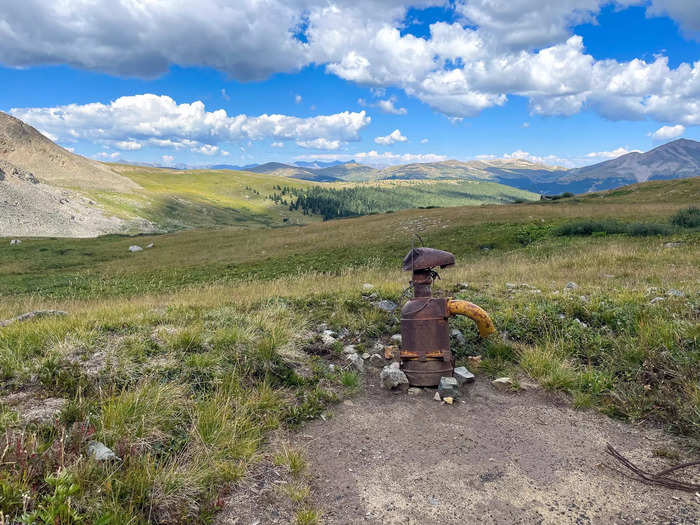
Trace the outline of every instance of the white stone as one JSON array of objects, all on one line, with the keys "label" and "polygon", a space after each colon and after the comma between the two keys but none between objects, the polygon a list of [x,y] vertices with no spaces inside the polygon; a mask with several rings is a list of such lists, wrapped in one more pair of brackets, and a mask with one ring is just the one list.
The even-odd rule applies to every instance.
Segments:
[{"label": "white stone", "polygon": [[129,251],[133,253],[143,251],[143,248],[137,245],[133,245],[129,247]]}]

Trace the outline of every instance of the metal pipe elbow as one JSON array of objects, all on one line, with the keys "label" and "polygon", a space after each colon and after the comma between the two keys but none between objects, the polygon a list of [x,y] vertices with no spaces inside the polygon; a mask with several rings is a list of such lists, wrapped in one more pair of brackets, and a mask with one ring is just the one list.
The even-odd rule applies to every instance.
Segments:
[{"label": "metal pipe elbow", "polygon": [[496,331],[493,323],[487,312],[477,305],[464,300],[457,300],[449,299],[447,305],[447,310],[449,315],[463,315],[473,320],[477,325],[480,337],[485,338]]}]

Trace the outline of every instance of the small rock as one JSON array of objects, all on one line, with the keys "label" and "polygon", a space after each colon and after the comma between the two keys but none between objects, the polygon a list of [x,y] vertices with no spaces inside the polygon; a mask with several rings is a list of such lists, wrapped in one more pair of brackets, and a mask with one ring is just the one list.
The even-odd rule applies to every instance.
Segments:
[{"label": "small rock", "polygon": [[568,282],[565,287],[567,289],[574,289],[578,288],[578,285],[574,282]]},{"label": "small rock", "polygon": [[684,243],[680,242],[667,242],[665,243],[664,244],[664,248],[675,248],[680,246]]},{"label": "small rock", "polygon": [[137,245],[131,245],[128,250],[133,253],[143,251],[143,248]]},{"label": "small rock", "polygon": [[477,369],[480,367],[482,358],[480,355],[476,355],[478,356],[471,356],[467,357],[467,359],[470,365],[473,369]]},{"label": "small rock", "polygon": [[515,289],[519,286],[518,285],[514,283],[507,283],[509,282],[505,283],[505,287],[510,290]]},{"label": "small rock", "polygon": [[451,330],[450,334],[456,341],[459,346],[463,346],[466,344],[466,340],[464,335],[460,330],[455,328]]},{"label": "small rock", "polygon": [[398,365],[398,363],[392,363],[392,365],[386,366],[383,369],[380,376],[382,382],[382,386],[387,389],[393,389],[401,385],[408,385],[408,380],[403,371],[399,369],[399,367],[393,365]]},{"label": "small rock", "polygon": [[377,341],[373,346],[372,349],[372,353],[375,353],[382,354],[384,350],[385,344],[384,346],[381,342]]},{"label": "small rock", "polygon": [[583,328],[587,328],[588,325],[584,322],[580,320],[577,317],[576,319],[575,317],[574,322],[578,324]]},{"label": "small rock", "polygon": [[394,357],[398,355],[397,348],[396,346],[386,346],[384,349],[384,358],[388,360],[393,359],[394,359]]},{"label": "small rock", "polygon": [[357,351],[354,345],[347,345],[342,350],[344,354],[355,354],[358,352]]},{"label": "small rock", "polygon": [[454,401],[454,398],[450,396],[448,396],[443,398],[443,402],[449,405],[452,405]]},{"label": "small rock", "polygon": [[563,314],[559,314],[558,317],[558,319],[563,320],[567,317]]},{"label": "small rock", "polygon": [[650,304],[654,304],[661,301],[664,301],[664,298],[662,297],[658,297],[658,296],[651,299]]},{"label": "small rock", "polygon": [[346,359],[350,362],[351,366],[361,373],[364,372],[364,362],[360,356],[356,353],[346,355]]},{"label": "small rock", "polygon": [[433,398],[436,401],[441,401],[441,397],[439,392],[436,392]]},{"label": "small rock", "polygon": [[149,249],[154,247],[154,243],[149,243],[146,247],[146,249]]},{"label": "small rock", "polygon": [[324,330],[322,334],[321,335],[321,339],[324,344],[328,346],[332,345],[336,342],[336,338],[335,337],[336,333],[330,330]]},{"label": "small rock", "polygon": [[391,338],[391,340],[399,344],[403,343],[402,342],[402,338],[401,334],[394,334]]},{"label": "small rock", "polygon": [[458,382],[454,377],[450,377],[442,376],[438,388],[438,392],[443,399],[448,396],[454,398],[459,397]]},{"label": "small rock", "polygon": [[329,364],[329,366],[328,367],[330,372],[334,372],[336,367],[335,364]]},{"label": "small rock", "polygon": [[500,390],[505,390],[510,389],[513,383],[512,379],[509,377],[501,377],[491,381],[491,384]]},{"label": "small rock", "polygon": [[467,368],[462,366],[463,367],[458,367],[454,369],[454,377],[457,381],[460,386],[466,383],[470,383],[474,382],[475,378],[474,374],[471,373]]},{"label": "small rock", "polygon": [[368,291],[373,289],[374,287],[375,286],[370,283],[365,283],[362,285],[363,289]]},{"label": "small rock", "polygon": [[350,400],[344,400],[343,403],[343,405],[348,406],[354,406],[354,403]]},{"label": "small rock", "polygon": [[684,297],[685,295],[682,291],[674,289],[670,289],[667,291],[667,295],[670,296],[680,297]]},{"label": "small rock", "polygon": [[539,388],[539,384],[535,383],[536,382],[525,381],[521,381],[520,380],[519,385],[522,390],[534,390]]},{"label": "small rock", "polygon": [[364,352],[361,357],[362,357],[363,360],[366,360],[370,358],[370,354],[366,352]]},{"label": "small rock", "polygon": [[400,369],[400,363],[395,361],[396,362],[392,362],[389,366],[390,368],[399,369]]},{"label": "small rock", "polygon": [[588,302],[588,300],[587,296],[583,295],[579,297],[582,302]]},{"label": "small rock", "polygon": [[384,358],[381,354],[375,353],[376,354],[372,354],[369,358],[369,364],[374,367],[378,368],[382,368],[386,364],[386,360]]},{"label": "small rock", "polygon": [[465,282],[461,282],[463,283],[459,283],[459,286],[464,289],[468,289],[469,287],[469,283]]},{"label": "small rock", "polygon": [[398,308],[398,305],[392,301],[387,300],[383,300],[376,303],[376,307],[386,312],[392,312]]},{"label": "small rock", "polygon": [[10,244],[11,246],[18,245],[22,243],[22,240],[18,239],[12,239],[10,242]]},{"label": "small rock", "polygon": [[115,460],[119,461],[120,459],[114,452],[102,443],[98,441],[89,441],[87,448],[88,452],[95,460],[100,461],[110,461]]},{"label": "small rock", "polygon": [[419,395],[423,392],[422,388],[412,387],[410,387],[407,392],[409,393],[407,394],[413,396],[417,395]]}]

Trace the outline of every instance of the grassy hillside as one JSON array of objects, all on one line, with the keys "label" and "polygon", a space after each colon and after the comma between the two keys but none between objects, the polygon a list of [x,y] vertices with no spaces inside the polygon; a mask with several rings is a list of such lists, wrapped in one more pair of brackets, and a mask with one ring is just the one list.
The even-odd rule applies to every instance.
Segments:
[{"label": "grassy hillside", "polygon": [[276,185],[281,183],[301,188],[307,187],[310,183],[264,174],[225,170],[174,170],[121,165],[113,165],[114,169],[142,186],[144,190],[127,193],[108,192],[92,193],[93,197],[111,212],[126,217],[139,216],[149,220],[163,230],[218,226],[279,226],[287,223],[301,224],[310,222],[314,219],[300,213],[290,212],[287,207],[275,204],[266,197]]},{"label": "grassy hillside", "polygon": [[[362,351],[398,332],[398,318],[371,305],[362,283],[373,283],[375,296],[399,302],[409,276],[397,269],[418,231],[427,245],[455,252],[458,265],[443,271],[435,292],[475,301],[490,312],[500,335],[484,342],[477,338],[471,321],[459,318],[451,322],[466,333],[466,344],[454,347],[460,364],[471,354],[483,356],[477,376],[513,376],[515,391],[523,379],[535,379],[544,389],[557,392],[575,406],[684,435],[689,446],[700,446],[700,352],[698,340],[700,237],[697,228],[673,227],[670,217],[700,200],[700,179],[629,187],[630,193],[513,205],[414,210],[268,230],[220,229],[213,231],[196,230],[135,238],[113,236],[86,240],[27,239],[20,245],[0,249],[0,320],[38,309],[64,309],[69,315],[15,323],[0,329],[0,428],[5,436],[0,444],[0,508],[5,514],[47,523],[205,523],[218,511],[226,488],[244,478],[274,428],[290,428],[324,413],[328,404],[353,393],[362,379],[346,367],[340,349],[351,342]],[[566,224],[609,221],[669,225],[668,234],[641,236],[622,234],[567,235]],[[299,509],[299,520],[314,518],[302,475],[281,487]],[[102,463],[88,457],[87,443],[97,439],[115,451],[122,460]],[[271,452],[292,473],[304,470],[299,452],[282,447]],[[322,351],[318,337],[321,323],[348,336]],[[40,422],[27,415],[59,403],[60,410]],[[154,242],[154,248],[131,254],[128,245]]]},{"label": "grassy hillside", "polygon": [[289,205],[276,202],[267,198],[277,192],[277,187],[286,187],[295,191],[304,191],[313,188],[324,188],[324,193],[342,199],[345,195],[334,195],[333,188],[352,188],[366,196],[372,205],[350,208],[348,215],[375,213],[422,206],[451,206],[506,202],[536,199],[536,194],[496,184],[464,181],[451,181],[436,183],[429,181],[405,181],[337,186],[333,184],[322,184],[264,173],[224,170],[178,170],[120,165],[113,165],[114,170],[140,185],[143,189],[123,193],[101,191],[88,193],[109,212],[124,218],[142,217],[162,230],[169,231],[185,229],[230,226],[253,227],[271,227],[294,224],[299,225],[321,220],[322,214],[305,212],[301,208],[290,210]]},{"label": "grassy hillside", "polygon": [[323,216],[324,220],[386,212],[412,208],[438,207],[508,203],[539,199],[539,195],[507,186],[489,182],[473,181],[418,182],[414,181],[385,181],[377,183],[355,184],[339,184],[280,190],[274,195],[278,198],[287,198],[295,210]]}]

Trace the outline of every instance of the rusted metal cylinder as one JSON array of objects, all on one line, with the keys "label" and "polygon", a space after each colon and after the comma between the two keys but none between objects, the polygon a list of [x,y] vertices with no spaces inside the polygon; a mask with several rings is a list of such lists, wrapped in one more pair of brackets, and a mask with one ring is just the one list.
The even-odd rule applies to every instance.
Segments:
[{"label": "rusted metal cylinder", "polygon": [[423,296],[414,298],[406,303],[402,309],[401,316],[402,349],[400,355],[402,362],[402,368],[408,379],[410,384],[416,386],[434,386],[438,384],[442,376],[451,376],[454,366],[453,356],[450,350],[447,299]]}]

